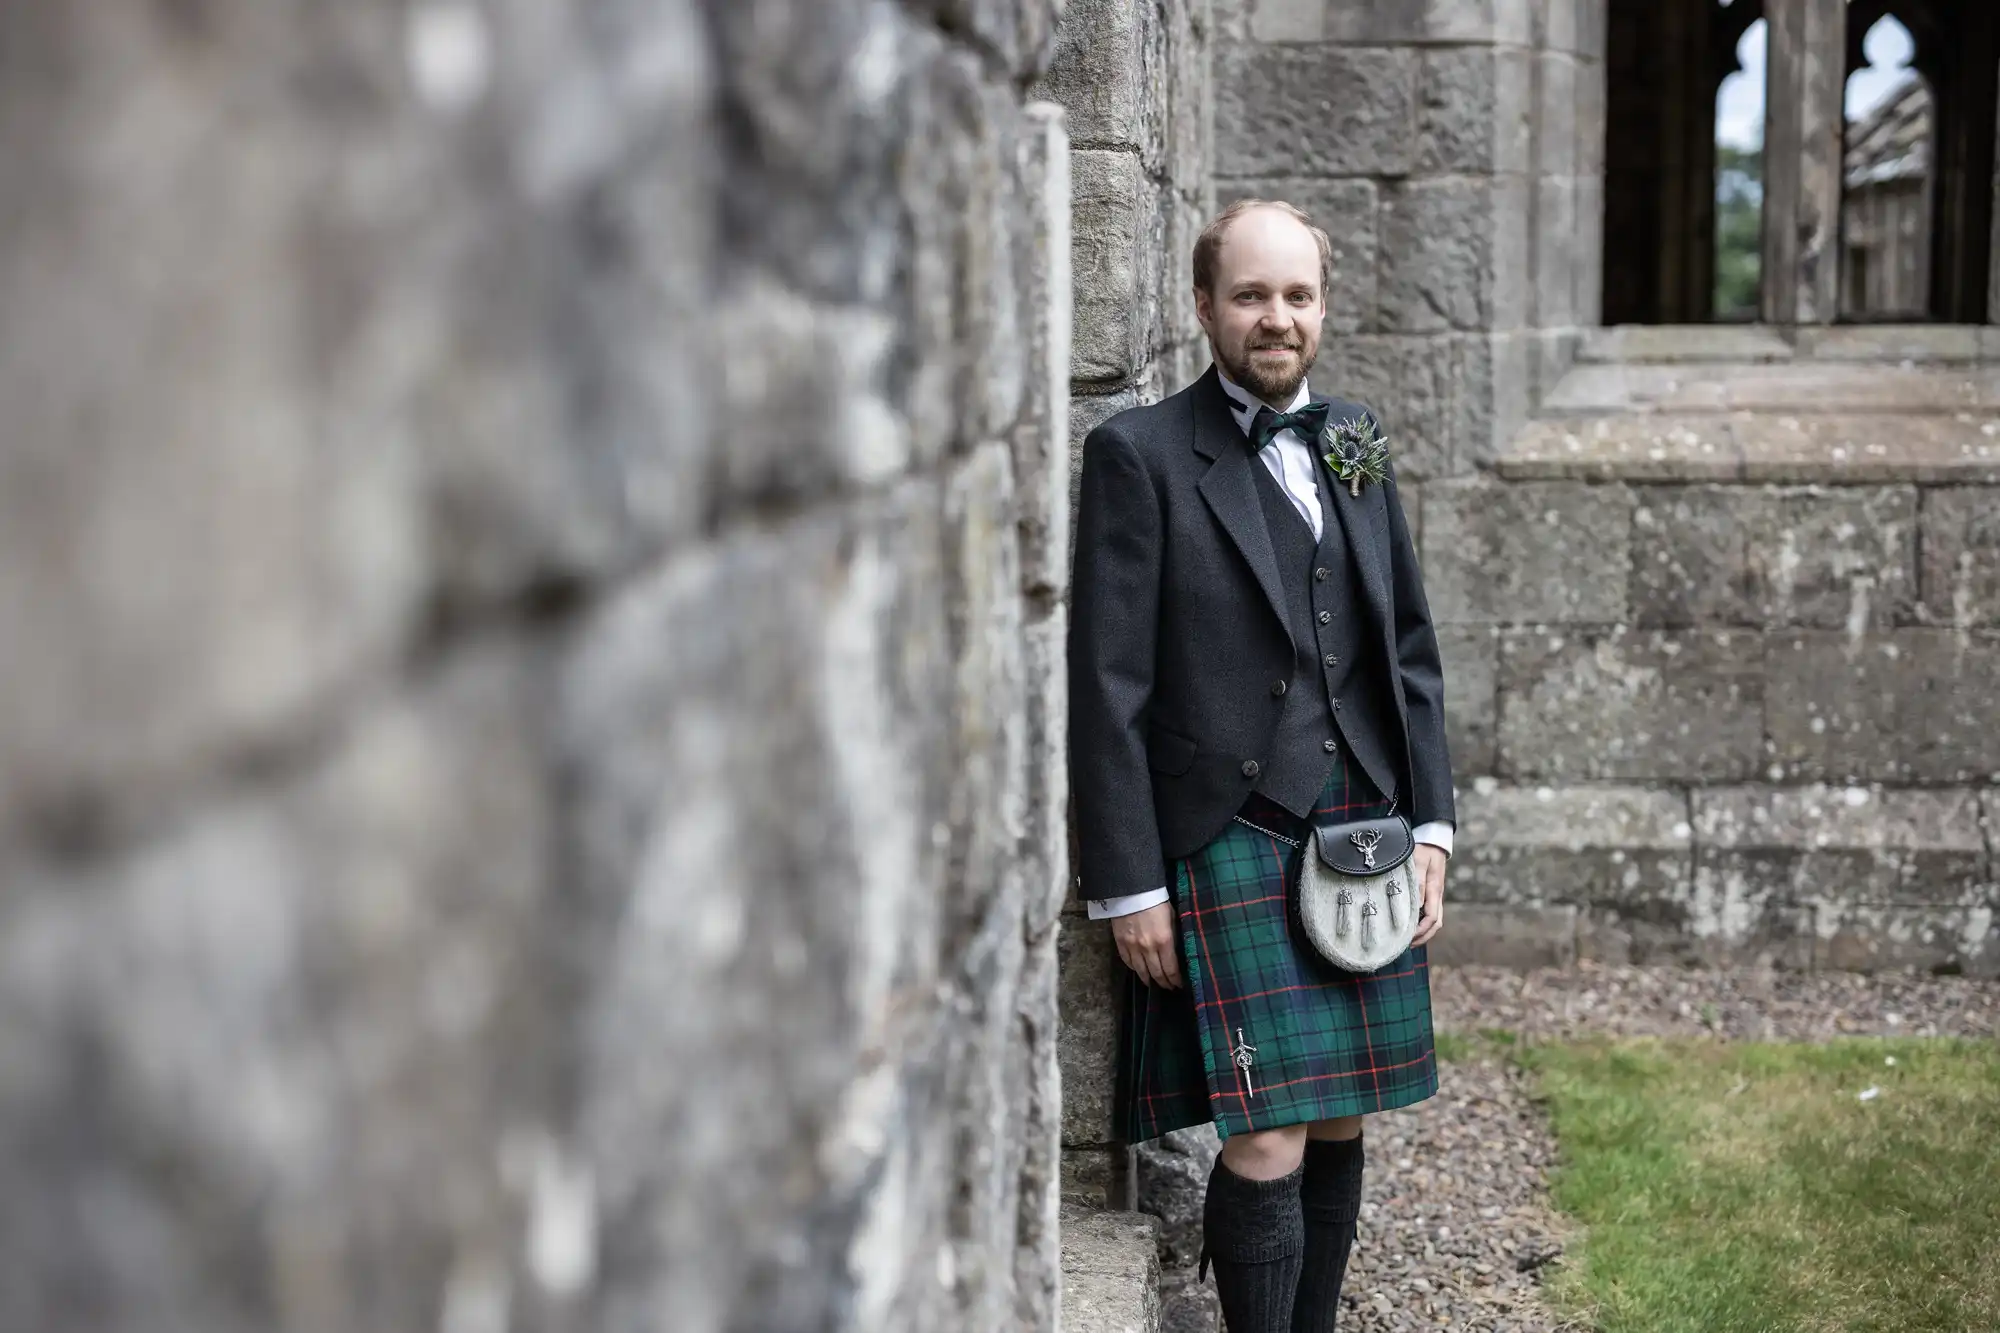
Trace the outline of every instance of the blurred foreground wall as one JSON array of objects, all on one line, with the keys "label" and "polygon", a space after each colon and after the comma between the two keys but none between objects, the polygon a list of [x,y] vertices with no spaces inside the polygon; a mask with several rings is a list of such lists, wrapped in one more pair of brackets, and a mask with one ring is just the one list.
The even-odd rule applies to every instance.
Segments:
[{"label": "blurred foreground wall", "polygon": [[1052,46],[1055,0],[157,0],[0,0],[0,1328],[16,1331],[974,1330],[1052,1327],[1055,1293],[1055,922],[1065,884],[1059,659],[1066,514],[1068,155],[1059,113],[1023,93]]}]

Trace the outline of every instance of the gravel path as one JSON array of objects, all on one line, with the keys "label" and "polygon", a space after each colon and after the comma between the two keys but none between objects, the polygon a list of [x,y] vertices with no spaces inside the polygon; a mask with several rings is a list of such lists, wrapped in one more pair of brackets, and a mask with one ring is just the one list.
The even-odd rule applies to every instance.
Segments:
[{"label": "gravel path", "polygon": [[[1480,1333],[1564,1333],[1539,1300],[1538,1276],[1562,1249],[1568,1226],[1546,1203],[1546,1173],[1555,1161],[1554,1145],[1522,1075],[1497,1058],[1477,1056],[1448,1065],[1437,1097],[1416,1107],[1368,1118],[1369,1165],[1361,1228],[1343,1298],[1342,1333],[1448,1329]],[[2000,983],[1945,977],[1722,971],[1582,964],[1572,969],[1527,972],[1471,967],[1433,970],[1433,997],[1439,1028],[1466,1034],[1492,1028],[1551,1038],[1590,1035],[1722,1036],[1729,1039],[1822,1040],[1841,1035],[2000,1035]],[[1173,1272],[1166,1290],[1169,1333],[1212,1333],[1217,1327],[1211,1290],[1188,1287],[1189,1273]],[[1207,1168],[1192,1160],[1182,1168],[1191,1185]]]}]

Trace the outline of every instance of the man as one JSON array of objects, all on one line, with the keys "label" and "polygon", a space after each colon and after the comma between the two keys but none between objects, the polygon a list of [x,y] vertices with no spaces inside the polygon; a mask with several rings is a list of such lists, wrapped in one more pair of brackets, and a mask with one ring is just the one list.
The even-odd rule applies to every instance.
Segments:
[{"label": "man", "polygon": [[[1225,1139],[1205,1199],[1204,1238],[1230,1333],[1330,1333],[1359,1211],[1363,1161],[1362,1114],[1423,1100],[1437,1090],[1425,946],[1440,928],[1454,815],[1438,649],[1394,476],[1360,486],[1329,471],[1321,430],[1368,415],[1355,403],[1310,394],[1305,380],[1318,352],[1331,250],[1327,236],[1291,205],[1251,200],[1233,205],[1202,233],[1192,257],[1196,307],[1216,364],[1179,395],[1111,417],[1084,441],[1070,646],[1071,751],[1082,886],[1092,918],[1107,918],[1129,974],[1117,1111],[1130,1142],[1212,1118]],[[1359,976],[1328,963],[1291,927],[1288,903],[1312,823],[1380,816],[1395,808],[1415,825],[1422,908],[1412,948],[1380,971]]]}]

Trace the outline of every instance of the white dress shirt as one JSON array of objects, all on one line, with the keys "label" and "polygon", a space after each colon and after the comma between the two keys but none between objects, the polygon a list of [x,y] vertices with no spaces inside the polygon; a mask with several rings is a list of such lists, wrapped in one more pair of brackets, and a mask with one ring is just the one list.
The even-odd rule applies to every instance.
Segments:
[{"label": "white dress shirt", "polygon": [[[1257,455],[1311,528],[1317,541],[1322,536],[1323,515],[1319,499],[1317,470],[1310,443],[1288,428],[1277,435]],[[1166,886],[1134,894],[1101,901],[1086,900],[1089,919],[1104,919],[1131,914],[1168,901],[1171,895]],[[1232,415],[1247,439],[1261,402],[1218,369],[1221,386],[1231,401]],[[1447,821],[1431,821],[1413,829],[1414,841],[1438,847],[1450,856],[1453,846],[1453,826]],[[1286,413],[1294,412],[1310,403],[1309,388],[1302,382]]]}]

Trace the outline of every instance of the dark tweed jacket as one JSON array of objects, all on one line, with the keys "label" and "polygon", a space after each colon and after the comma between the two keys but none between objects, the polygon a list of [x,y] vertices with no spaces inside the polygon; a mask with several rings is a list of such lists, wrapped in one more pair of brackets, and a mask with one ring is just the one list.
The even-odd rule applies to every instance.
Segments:
[{"label": "dark tweed jacket", "polygon": [[[1121,413],[1094,429],[1084,441],[1069,644],[1070,754],[1083,897],[1105,900],[1168,885],[1167,863],[1201,847],[1222,831],[1256,783],[1248,764],[1267,756],[1280,713],[1271,683],[1292,677],[1296,661],[1276,559],[1250,469],[1257,466],[1212,368],[1191,387],[1161,402]],[[1331,493],[1375,632],[1364,638],[1371,660],[1354,664],[1387,675],[1394,715],[1354,719],[1382,736],[1376,752],[1401,758],[1400,771],[1368,774],[1414,823],[1454,819],[1440,658],[1414,550],[1392,473],[1387,485],[1366,485],[1357,499],[1342,485]],[[1331,404],[1333,422],[1365,415],[1357,403],[1314,396]]]}]

